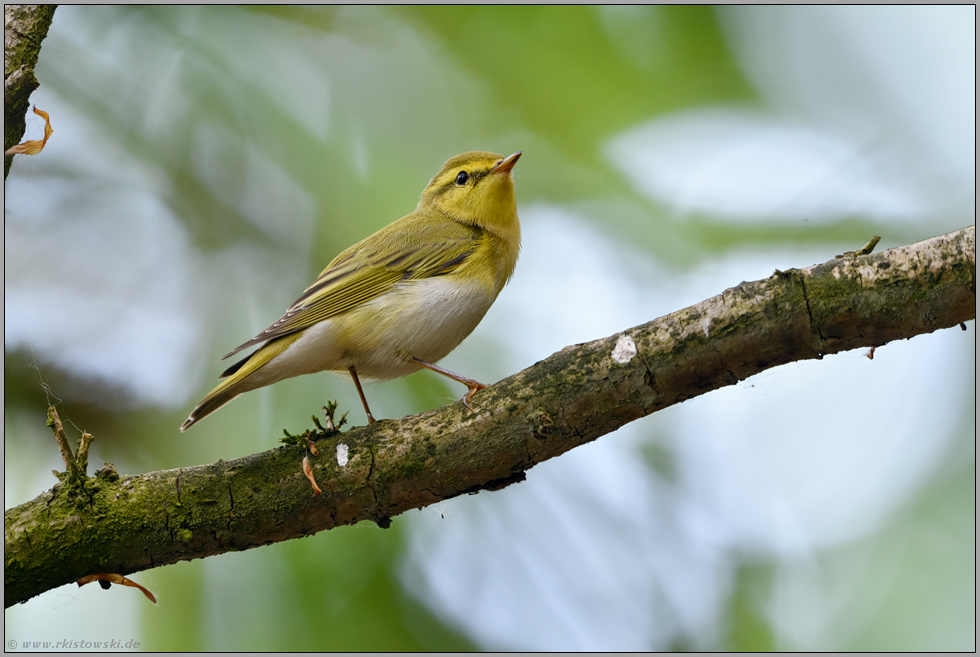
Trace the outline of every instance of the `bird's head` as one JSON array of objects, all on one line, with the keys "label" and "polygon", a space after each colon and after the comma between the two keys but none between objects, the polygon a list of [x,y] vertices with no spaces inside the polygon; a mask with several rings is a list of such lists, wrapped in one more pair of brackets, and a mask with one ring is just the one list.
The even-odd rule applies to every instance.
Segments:
[{"label": "bird's head", "polygon": [[491,232],[505,232],[517,225],[517,218],[512,169],[522,153],[518,151],[506,158],[491,152],[474,151],[461,154],[449,159],[432,179],[423,192],[417,209],[434,209],[447,215],[460,222],[479,226]]}]

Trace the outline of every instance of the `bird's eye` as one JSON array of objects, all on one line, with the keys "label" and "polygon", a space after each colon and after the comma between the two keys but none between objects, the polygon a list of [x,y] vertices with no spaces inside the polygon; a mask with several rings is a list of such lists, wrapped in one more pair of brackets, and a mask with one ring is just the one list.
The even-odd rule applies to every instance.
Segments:
[{"label": "bird's eye", "polygon": [[467,172],[461,171],[457,176],[454,183],[458,186],[465,186],[469,178]]}]

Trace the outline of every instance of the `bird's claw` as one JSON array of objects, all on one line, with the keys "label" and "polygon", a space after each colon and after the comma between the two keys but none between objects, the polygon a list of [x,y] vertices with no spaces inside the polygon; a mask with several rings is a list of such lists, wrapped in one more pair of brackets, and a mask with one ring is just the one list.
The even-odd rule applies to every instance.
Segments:
[{"label": "bird's claw", "polygon": [[468,386],[468,391],[462,399],[465,407],[471,411],[469,412],[475,412],[470,402],[473,395],[480,390],[486,387],[486,385],[474,382],[474,383]]}]

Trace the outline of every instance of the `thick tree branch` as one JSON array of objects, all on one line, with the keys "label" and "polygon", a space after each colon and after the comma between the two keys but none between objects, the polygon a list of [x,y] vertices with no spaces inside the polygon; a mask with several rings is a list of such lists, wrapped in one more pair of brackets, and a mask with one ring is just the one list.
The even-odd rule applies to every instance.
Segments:
[{"label": "thick tree branch", "polygon": [[[5,27],[5,88],[4,151],[20,142],[24,135],[30,95],[39,85],[33,72],[40,52],[41,42],[46,36],[57,5],[4,5]],[[6,179],[13,159],[13,155],[4,157],[4,178]]]},{"label": "thick tree branch", "polygon": [[571,346],[475,395],[472,415],[459,403],[416,416],[381,422],[318,441],[312,470],[324,494],[314,498],[302,470],[303,448],[285,447],[231,461],[135,476],[117,476],[110,465],[80,485],[59,484],[34,500],[5,512],[5,590],[7,606],[92,573],[131,573],[184,560],[255,547],[369,519],[387,527],[391,516],[465,493],[498,489],[523,479],[525,470],[648,414],[785,363],[911,337],[975,319],[975,227],[877,254],[841,257],[809,268],[776,273],[767,279],[739,285],[701,303],[597,341]]}]

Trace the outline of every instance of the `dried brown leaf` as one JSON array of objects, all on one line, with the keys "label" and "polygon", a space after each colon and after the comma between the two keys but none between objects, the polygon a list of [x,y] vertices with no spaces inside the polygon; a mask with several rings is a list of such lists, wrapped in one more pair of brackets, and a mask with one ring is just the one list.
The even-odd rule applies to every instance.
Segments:
[{"label": "dried brown leaf", "polygon": [[152,603],[157,604],[156,599],[152,592],[141,585],[121,575],[113,573],[102,573],[85,576],[77,581],[77,585],[80,587],[93,581],[104,581],[125,586],[134,587],[140,590]]},{"label": "dried brown leaf", "polygon": [[313,488],[313,492],[312,497],[320,496],[322,492],[315,480],[309,460],[308,456],[304,456],[303,461],[303,472],[310,482]]},{"label": "dried brown leaf", "polygon": [[51,126],[48,113],[42,110],[37,109],[35,105],[33,112],[45,120],[44,140],[28,140],[12,147],[5,152],[5,156],[18,154],[33,155],[38,154],[44,147],[48,139],[53,133],[53,129]]}]

